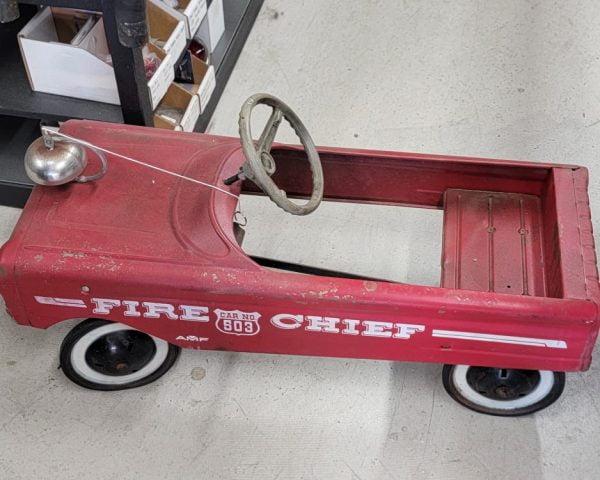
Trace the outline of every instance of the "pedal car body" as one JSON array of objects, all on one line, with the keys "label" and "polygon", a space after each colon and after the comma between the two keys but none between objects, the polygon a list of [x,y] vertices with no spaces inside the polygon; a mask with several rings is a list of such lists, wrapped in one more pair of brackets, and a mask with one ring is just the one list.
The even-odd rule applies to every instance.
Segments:
[{"label": "pedal car body", "polygon": [[[577,166],[336,148],[318,148],[325,180],[324,200],[444,209],[442,276],[439,287],[286,272],[262,266],[242,251],[233,218],[238,204],[234,197],[113,158],[105,178],[97,182],[35,188],[9,241],[2,248],[0,258],[0,290],[10,314],[20,324],[43,328],[71,318],[94,318],[118,322],[183,348],[428,362],[564,372],[588,369],[598,330],[598,279],[587,190],[587,170]],[[224,187],[223,179],[237,173],[245,160],[239,139],[85,121],[68,121],[60,131],[168,170],[225,188],[233,194],[261,192],[248,180]],[[273,179],[291,197],[310,196],[311,182],[302,148],[275,144],[271,152],[278,166]]]}]

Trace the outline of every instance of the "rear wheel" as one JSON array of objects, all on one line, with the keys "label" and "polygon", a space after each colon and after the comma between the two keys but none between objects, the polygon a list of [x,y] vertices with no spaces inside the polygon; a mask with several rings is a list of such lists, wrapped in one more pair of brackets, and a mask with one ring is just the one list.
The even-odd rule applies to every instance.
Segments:
[{"label": "rear wheel", "polygon": [[565,374],[561,372],[534,370],[508,369],[459,365],[444,365],[443,372],[443,379],[444,387],[451,397],[463,405],[477,412],[500,416],[520,416],[536,412],[552,404],[559,398],[563,391],[565,383]]},{"label": "rear wheel", "polygon": [[127,389],[145,385],[157,379],[169,370],[176,360],[180,352],[180,348],[160,339],[123,324],[96,319],[88,319],[72,329],[62,343],[60,351],[60,362],[62,370],[69,379],[84,387],[97,390],[116,390]]}]

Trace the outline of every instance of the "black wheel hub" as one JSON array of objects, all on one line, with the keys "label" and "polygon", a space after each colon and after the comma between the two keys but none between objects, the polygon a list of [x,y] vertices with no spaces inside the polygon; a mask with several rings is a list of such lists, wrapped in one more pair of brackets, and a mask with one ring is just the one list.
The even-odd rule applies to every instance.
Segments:
[{"label": "black wheel hub", "polygon": [[482,367],[469,367],[466,378],[469,386],[482,395],[488,398],[496,400],[513,400],[528,395],[539,385],[540,379],[539,371],[535,370],[506,369]]},{"label": "black wheel hub", "polygon": [[149,363],[156,354],[156,345],[152,338],[147,334],[134,330],[121,330],[104,335],[93,342],[86,351],[85,358],[86,363],[94,370],[104,375],[121,376],[135,373]]}]

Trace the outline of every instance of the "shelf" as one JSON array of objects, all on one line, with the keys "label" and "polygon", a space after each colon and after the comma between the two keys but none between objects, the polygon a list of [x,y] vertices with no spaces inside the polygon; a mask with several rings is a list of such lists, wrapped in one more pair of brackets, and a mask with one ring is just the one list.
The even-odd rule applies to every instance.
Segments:
[{"label": "shelf", "polygon": [[28,5],[20,5],[21,16],[17,21],[4,24],[0,24],[0,59],[0,115],[9,115],[51,121],[63,121],[70,118],[82,118],[112,122],[122,123],[123,119],[120,106],[62,96],[31,91],[25,68],[22,60],[17,38],[17,34],[25,24],[36,13],[36,8]]},{"label": "shelf", "polygon": [[[94,11],[102,11],[102,0],[52,0],[50,5],[57,7],[80,9]],[[39,0],[17,0],[21,4],[27,4],[34,5],[47,4],[50,2],[42,2]]]},{"label": "shelf", "polygon": [[[25,24],[36,12],[35,6],[21,5],[21,17],[17,21],[0,25],[0,62],[1,73],[0,78],[0,115],[8,115],[52,121],[62,121],[72,118],[81,118],[119,123],[124,123],[120,106],[62,96],[31,91],[26,72],[18,45],[17,34]],[[263,0],[224,0],[225,31],[215,50],[210,57],[216,73],[216,86],[207,108],[198,120],[195,130],[200,132],[205,130],[215,109],[219,99],[262,4]],[[75,2],[66,1],[61,3],[68,5]]]},{"label": "shelf", "polygon": [[262,5],[263,0],[224,0],[225,32],[211,55],[211,63],[215,66],[216,85],[211,98],[205,110],[197,121],[195,131],[204,133],[208,125],[231,73],[239,56]]},{"label": "shelf", "polygon": [[[102,103],[31,91],[17,41],[17,33],[36,12],[36,7],[21,4],[21,17],[17,21],[0,25],[0,120],[0,205],[23,207],[33,185],[26,175],[23,166],[24,153],[31,142],[40,135],[39,121],[62,121],[71,118],[87,119],[123,123],[121,107]],[[225,32],[211,55],[211,61],[215,68],[216,85],[206,109],[197,122],[195,131],[201,132],[206,130],[218,102],[262,5],[263,0],[224,0]],[[86,3],[90,9],[101,1],[97,0],[52,0],[52,5],[71,6]],[[39,0],[20,0],[20,3],[33,3]]]},{"label": "shelf", "polygon": [[24,153],[33,140],[40,136],[39,120],[0,116],[0,164],[1,168],[0,189],[0,204],[5,206],[22,207],[28,198],[32,183],[26,175],[23,164]]}]

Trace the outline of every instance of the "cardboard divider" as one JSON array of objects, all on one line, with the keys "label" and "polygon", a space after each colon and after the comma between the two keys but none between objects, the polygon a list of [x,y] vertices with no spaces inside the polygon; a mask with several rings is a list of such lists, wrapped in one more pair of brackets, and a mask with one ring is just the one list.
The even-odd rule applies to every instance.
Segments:
[{"label": "cardboard divider", "polygon": [[170,14],[176,19],[184,21],[185,25],[187,40],[192,39],[206,15],[207,11],[207,0],[179,0],[179,8],[176,9],[169,6],[161,0],[150,0],[154,5]]},{"label": "cardboard divider", "polygon": [[149,42],[147,46],[150,52],[154,53],[161,59],[161,63],[152,77],[148,82],[148,86],[150,93],[152,108],[154,109],[162,99],[174,78],[174,72],[172,58],[171,54],[167,54],[162,50]]},{"label": "cardboard divider", "polygon": [[150,41],[152,43],[152,39],[157,39],[164,42],[164,46],[160,47],[166,53],[171,55],[172,62],[178,61],[177,60],[185,49],[187,44],[185,26],[185,22],[176,18],[171,14],[152,3],[147,2],[147,18]]},{"label": "cardboard divider", "polygon": [[91,29],[97,17],[89,12],[84,12],[77,10],[61,8],[51,7],[54,26],[58,42],[63,43],[72,44],[76,45],[75,38],[83,34]]},{"label": "cardboard divider", "polygon": [[188,30],[187,34],[189,39],[192,39],[194,34],[198,29],[207,12],[207,4],[206,0],[180,0],[180,5],[184,7],[184,14],[187,19]]},{"label": "cardboard divider", "polygon": [[208,65],[192,55],[191,56],[192,69],[194,80],[194,84],[180,84],[187,90],[198,95],[200,103],[200,111],[203,112],[210,99],[215,86],[214,66]]}]

